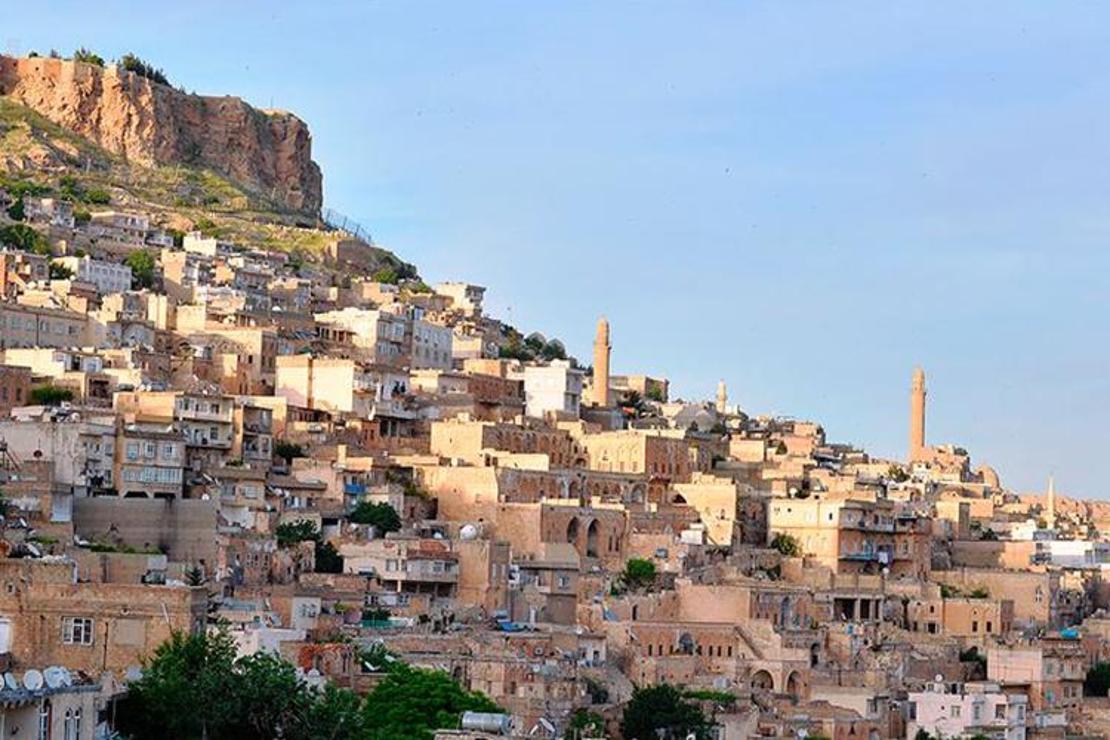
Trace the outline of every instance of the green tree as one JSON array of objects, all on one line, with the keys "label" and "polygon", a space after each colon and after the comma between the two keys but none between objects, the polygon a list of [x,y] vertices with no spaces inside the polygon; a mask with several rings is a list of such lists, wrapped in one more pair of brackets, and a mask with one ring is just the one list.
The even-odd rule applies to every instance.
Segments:
[{"label": "green tree", "polygon": [[117,716],[120,721],[119,729],[126,737],[165,737],[174,740],[206,737],[215,738],[227,735],[237,712],[237,692],[240,688],[234,669],[236,650],[234,640],[225,630],[211,635],[203,633],[192,635],[177,632],[155,650],[153,658],[145,665],[141,679],[130,683],[127,699]]},{"label": "green tree", "polygon": [[160,68],[156,68],[152,65],[147,63],[135,54],[127,53],[120,60],[120,66],[124,69],[161,84],[166,85],[170,84],[168,79]]},{"label": "green tree", "polygon": [[74,397],[73,391],[65,388],[60,388],[50,385],[46,385],[33,388],[28,396],[28,400],[31,405],[56,406],[64,402],[72,401]]},{"label": "green tree", "polygon": [[140,289],[153,287],[155,275],[156,262],[153,254],[149,250],[142,249],[133,252],[124,260],[124,264],[132,269],[132,285]]},{"label": "green tree", "polygon": [[771,547],[777,550],[783,555],[787,557],[800,557],[802,553],[801,547],[797,539],[793,536],[787,533],[780,532],[775,535],[771,542]]},{"label": "green tree", "polygon": [[320,573],[330,573],[334,574],[343,572],[343,559],[333,544],[329,542],[317,541],[315,548],[315,572]]},{"label": "green tree", "polygon": [[383,267],[372,274],[371,278],[374,282],[393,285],[399,284],[400,278],[396,270],[390,267]]},{"label": "green tree", "polygon": [[361,718],[367,740],[431,740],[436,729],[457,726],[460,714],[465,711],[492,712],[502,711],[488,697],[480,693],[466,691],[445,672],[411,667],[401,664],[394,666],[387,677],[367,695]]},{"label": "green tree", "polygon": [[82,62],[94,65],[103,68],[105,63],[103,58],[84,47],[80,47],[73,54],[73,61]]},{"label": "green tree", "polygon": [[401,519],[396,510],[387,503],[376,503],[368,501],[360,501],[349,516],[349,520],[354,523],[374,526],[381,535],[401,529],[402,524]]},{"label": "green tree", "polygon": [[684,738],[691,734],[700,739],[709,737],[710,726],[698,705],[685,699],[679,690],[668,684],[659,684],[649,687],[636,689],[624,711],[622,725],[623,736],[629,740],[654,740],[659,737]]},{"label": "green tree", "polygon": [[26,215],[24,198],[20,196],[8,207],[7,212],[8,216],[14,221],[20,222],[24,220]]},{"label": "green tree", "polygon": [[299,681],[293,665],[272,653],[260,652],[238,659],[235,664],[236,686],[236,709],[235,726],[227,736],[263,740],[278,737],[297,737],[302,729],[314,697],[305,684]]},{"label": "green tree", "polygon": [[1090,668],[1087,674],[1084,683],[1084,692],[1086,696],[1093,697],[1106,697],[1110,691],[1110,662],[1101,662]]},{"label": "green tree", "polygon": [[572,738],[588,737],[590,738],[603,737],[605,730],[605,720],[601,715],[583,708],[579,708],[575,711],[568,725],[565,737]]},{"label": "green tree", "polygon": [[74,277],[74,273],[71,269],[60,263],[52,261],[49,265],[49,278],[52,280],[69,280]]},{"label": "green tree", "polygon": [[275,533],[279,547],[286,548],[305,541],[319,541],[320,533],[313,521],[305,520],[297,520],[299,521],[282,523],[276,528]]},{"label": "green tree", "polygon": [[25,224],[16,224],[0,227],[0,244],[21,250],[46,255],[50,255],[50,248],[46,237],[36,230]]},{"label": "green tree", "polygon": [[646,588],[654,584],[657,572],[655,564],[651,560],[640,558],[633,558],[627,561],[621,577],[626,586],[633,589]]},{"label": "green tree", "polygon": [[307,456],[304,449],[301,445],[282,440],[277,442],[274,446],[274,455],[285,460],[287,464],[291,464],[293,458],[303,458]]},{"label": "green tree", "polygon": [[361,725],[361,698],[350,690],[340,689],[329,683],[316,697],[309,709],[306,717],[305,740],[360,740],[363,736]]}]

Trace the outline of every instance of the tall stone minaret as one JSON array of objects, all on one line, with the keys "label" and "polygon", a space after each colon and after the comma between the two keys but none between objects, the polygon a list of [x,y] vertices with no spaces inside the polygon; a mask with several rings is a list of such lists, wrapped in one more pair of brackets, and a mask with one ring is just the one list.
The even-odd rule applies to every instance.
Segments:
[{"label": "tall stone minaret", "polygon": [[909,458],[911,462],[920,458],[925,446],[925,422],[926,398],[925,375],[922,369],[919,367],[914,370],[911,386],[909,449]]},{"label": "tall stone minaret", "polygon": [[716,411],[722,415],[727,413],[727,404],[728,400],[727,389],[725,381],[721,379],[718,384],[716,394]]},{"label": "tall stone minaret", "polygon": [[598,320],[594,345],[593,398],[595,406],[605,407],[609,406],[610,355],[611,351],[609,322],[603,317]]},{"label": "tall stone minaret", "polygon": [[1056,524],[1055,497],[1054,476],[1050,475],[1048,481],[1048,486],[1046,498],[1046,513],[1045,518],[1048,529],[1054,529]]}]

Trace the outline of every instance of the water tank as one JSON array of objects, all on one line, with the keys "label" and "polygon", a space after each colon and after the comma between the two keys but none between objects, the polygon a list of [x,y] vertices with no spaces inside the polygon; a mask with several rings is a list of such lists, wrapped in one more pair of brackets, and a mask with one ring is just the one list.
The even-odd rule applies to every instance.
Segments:
[{"label": "water tank", "polygon": [[467,711],[462,714],[461,726],[463,730],[482,732],[505,735],[510,734],[511,720],[509,715],[501,713],[486,713]]}]

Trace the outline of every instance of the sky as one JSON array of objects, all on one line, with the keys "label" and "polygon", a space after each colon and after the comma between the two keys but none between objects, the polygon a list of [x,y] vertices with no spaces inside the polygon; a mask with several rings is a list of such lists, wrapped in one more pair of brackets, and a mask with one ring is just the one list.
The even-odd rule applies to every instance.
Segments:
[{"label": "sky", "polygon": [[1018,491],[1042,490],[1051,472],[1062,494],[1110,498],[1098,469],[1110,437],[1110,326],[1110,146],[1110,7],[1096,2],[485,2],[223,3],[122,3],[30,2],[0,21],[0,41],[8,53],[89,47],[109,59],[137,52],[191,92],[238,95],[257,105],[292,110],[309,123],[329,205],[368,226],[378,243],[415,263],[429,282],[451,278],[485,285],[490,311],[525,330],[560,338],[587,363],[597,316],[612,322],[613,372],[666,375],[678,397],[711,398],[720,378],[743,410],[819,420],[830,437],[891,458],[906,455],[909,383],[916,364],[928,373],[928,442],[960,444]]}]

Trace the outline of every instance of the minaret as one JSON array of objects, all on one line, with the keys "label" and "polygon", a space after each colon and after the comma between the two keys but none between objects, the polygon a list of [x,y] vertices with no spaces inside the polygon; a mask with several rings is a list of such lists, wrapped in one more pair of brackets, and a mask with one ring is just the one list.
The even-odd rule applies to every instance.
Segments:
[{"label": "minaret", "polygon": [[609,406],[610,355],[611,351],[610,336],[610,328],[607,320],[603,317],[598,321],[594,346],[593,399],[596,406],[605,407]]},{"label": "minaret", "polygon": [[1055,529],[1056,522],[1055,503],[1055,497],[1054,478],[1051,474],[1048,480],[1048,486],[1046,498],[1046,513],[1045,518],[1048,529]]},{"label": "minaret", "polygon": [[716,394],[716,411],[722,415],[727,413],[727,406],[728,398],[726,384],[722,378],[718,384]]},{"label": "minaret", "polygon": [[919,367],[914,370],[911,386],[910,421],[909,446],[909,460],[912,462],[920,458],[925,446],[925,413],[926,399],[925,376],[923,370]]}]

